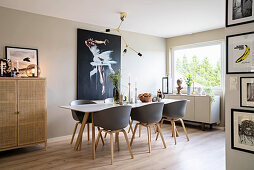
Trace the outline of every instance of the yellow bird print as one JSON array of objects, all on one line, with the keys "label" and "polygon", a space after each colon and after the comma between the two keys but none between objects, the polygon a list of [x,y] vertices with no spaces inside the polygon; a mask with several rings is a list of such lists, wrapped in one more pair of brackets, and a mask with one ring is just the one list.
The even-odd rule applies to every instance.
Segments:
[{"label": "yellow bird print", "polygon": [[246,49],[244,53],[241,57],[236,60],[236,64],[237,63],[241,62],[247,58],[250,53],[250,47],[247,45],[245,45]]}]

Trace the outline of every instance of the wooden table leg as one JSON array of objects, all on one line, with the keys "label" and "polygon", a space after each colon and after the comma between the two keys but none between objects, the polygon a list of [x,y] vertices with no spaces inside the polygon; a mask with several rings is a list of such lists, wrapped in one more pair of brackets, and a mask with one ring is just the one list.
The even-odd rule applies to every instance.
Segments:
[{"label": "wooden table leg", "polygon": [[92,156],[94,160],[95,158],[95,128],[93,122],[93,116],[91,116],[92,118]]},{"label": "wooden table leg", "polygon": [[83,119],[80,129],[78,137],[75,144],[74,150],[76,150],[77,152],[79,145],[80,147],[80,144],[83,132],[84,132],[84,128],[87,121],[88,117],[90,113],[88,111],[86,114],[85,112]]}]

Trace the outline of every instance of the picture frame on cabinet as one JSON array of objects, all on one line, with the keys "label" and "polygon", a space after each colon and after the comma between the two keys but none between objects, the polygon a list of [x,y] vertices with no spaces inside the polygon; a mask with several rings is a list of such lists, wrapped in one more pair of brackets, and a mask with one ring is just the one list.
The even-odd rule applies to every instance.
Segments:
[{"label": "picture frame on cabinet", "polygon": [[226,74],[241,74],[245,73],[246,74],[250,73],[254,74],[254,32],[246,32],[248,33],[244,33],[226,36]]},{"label": "picture frame on cabinet", "polygon": [[252,110],[232,109],[231,110],[231,147],[232,149],[250,153],[254,153],[254,132],[254,111]]},{"label": "picture frame on cabinet", "polygon": [[240,106],[243,107],[249,107],[254,108],[254,77],[240,77]]},{"label": "picture frame on cabinet", "polygon": [[[33,65],[34,65],[38,67],[38,49],[28,48],[19,47],[5,46],[5,55],[7,60],[8,58],[11,62],[11,70],[17,73],[18,73],[18,77],[27,77],[26,71],[27,71],[28,66]],[[38,74],[38,69],[36,73],[36,77]]]},{"label": "picture frame on cabinet", "polygon": [[226,27],[229,27],[254,22],[254,4],[253,0],[226,0]]}]

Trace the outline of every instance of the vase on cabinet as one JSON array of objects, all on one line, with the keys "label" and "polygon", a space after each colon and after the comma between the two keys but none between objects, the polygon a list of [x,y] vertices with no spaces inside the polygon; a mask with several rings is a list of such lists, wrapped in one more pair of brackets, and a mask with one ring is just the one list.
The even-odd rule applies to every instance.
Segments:
[{"label": "vase on cabinet", "polygon": [[191,95],[191,86],[187,86],[187,95]]}]

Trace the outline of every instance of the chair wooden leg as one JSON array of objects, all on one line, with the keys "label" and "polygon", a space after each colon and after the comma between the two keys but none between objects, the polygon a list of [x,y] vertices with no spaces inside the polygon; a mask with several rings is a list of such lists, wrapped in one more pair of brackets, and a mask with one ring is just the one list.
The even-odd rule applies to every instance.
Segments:
[{"label": "chair wooden leg", "polygon": [[129,122],[129,128],[128,133],[129,133],[131,129],[133,135],[134,130],[133,132],[133,130],[132,126],[133,120],[132,120],[130,121]]},{"label": "chair wooden leg", "polygon": [[177,129],[175,125],[176,137],[179,137],[179,134]]},{"label": "chair wooden leg", "polygon": [[137,128],[139,124],[137,123],[135,126],[134,130],[130,144],[130,147],[132,145],[135,135]]},{"label": "chair wooden leg", "polygon": [[[104,147],[104,139],[103,141],[102,133],[100,133],[100,137],[103,145]],[[100,129],[101,128],[97,127],[99,133],[100,130]]]},{"label": "chair wooden leg", "polygon": [[141,137],[141,133],[142,125],[139,125],[139,137]]},{"label": "chair wooden leg", "polygon": [[132,152],[130,144],[128,138],[126,131],[123,129],[122,131],[124,134],[126,142],[128,146],[129,151],[132,159],[134,158]]},{"label": "chair wooden leg", "polygon": [[160,124],[160,128],[162,128],[163,123],[165,119],[163,117]]},{"label": "chair wooden leg", "polygon": [[111,151],[111,164],[113,164],[113,133],[110,133],[110,137]]},{"label": "chair wooden leg", "polygon": [[188,142],[189,140],[189,138],[183,121],[181,118],[179,119],[181,123],[185,133],[187,140]]},{"label": "chair wooden leg", "polygon": [[156,125],[158,130],[158,135],[159,133],[163,142],[164,148],[166,148],[166,144],[164,140],[164,137],[163,136],[159,125]]},{"label": "chair wooden leg", "polygon": [[102,130],[99,130],[99,132],[97,136],[95,146],[95,150],[96,150],[99,142],[99,138],[100,140]]},{"label": "chair wooden leg", "polygon": [[91,124],[87,123],[87,137],[89,142],[90,134],[89,127],[90,125]]},{"label": "chair wooden leg", "polygon": [[107,132],[105,132],[104,138],[106,138],[107,134]]},{"label": "chair wooden leg", "polygon": [[115,137],[116,142],[118,151],[120,151],[119,140],[119,132],[116,132]]},{"label": "chair wooden leg", "polygon": [[75,125],[74,131],[72,137],[70,144],[72,144],[76,133],[77,127],[79,123],[78,121]]},{"label": "chair wooden leg", "polygon": [[149,153],[151,153],[151,143],[150,136],[151,138],[150,133],[151,135],[150,131],[150,127],[148,125],[147,128],[148,141]]},{"label": "chair wooden leg", "polygon": [[172,131],[174,138],[175,144],[176,146],[176,134],[175,127],[175,123],[172,119],[171,121],[172,127]]},{"label": "chair wooden leg", "polygon": [[159,132],[157,132],[156,139],[157,141],[159,134]]}]

